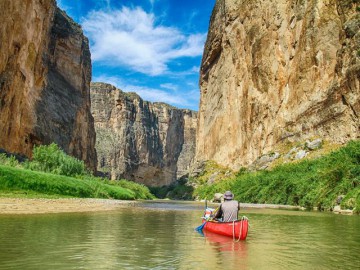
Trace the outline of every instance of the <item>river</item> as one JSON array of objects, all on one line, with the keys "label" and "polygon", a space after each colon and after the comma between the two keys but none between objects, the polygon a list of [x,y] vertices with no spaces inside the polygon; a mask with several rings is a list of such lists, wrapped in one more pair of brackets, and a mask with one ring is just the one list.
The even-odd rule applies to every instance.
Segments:
[{"label": "river", "polygon": [[251,221],[247,241],[233,242],[231,238],[204,237],[193,229],[202,223],[200,219],[203,212],[203,204],[189,202],[144,202],[137,206],[106,212],[29,215],[0,215],[0,269],[38,269],[200,269],[267,269],[360,269],[360,216],[346,216],[326,213],[265,209],[242,209],[241,214],[247,216]]}]

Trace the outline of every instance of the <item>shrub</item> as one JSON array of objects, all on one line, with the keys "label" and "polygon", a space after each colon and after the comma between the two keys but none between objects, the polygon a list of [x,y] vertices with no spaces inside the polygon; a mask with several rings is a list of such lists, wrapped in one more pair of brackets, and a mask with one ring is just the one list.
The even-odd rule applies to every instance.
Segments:
[{"label": "shrub", "polygon": [[20,164],[17,159],[13,156],[7,157],[7,155],[3,153],[1,154],[0,155],[0,164],[9,166],[14,167],[19,167],[20,165]]},{"label": "shrub", "polygon": [[196,188],[194,195],[201,199],[211,199],[216,192],[224,193],[227,190],[232,190],[235,195],[235,198],[243,202],[254,203],[262,203],[299,205],[308,208],[318,207],[321,209],[329,209],[333,207],[336,199],[339,195],[346,195],[343,205],[344,207],[355,208],[358,212],[360,208],[360,141],[351,141],[344,147],[327,155],[317,159],[303,161],[291,164],[283,164],[269,171],[249,172],[243,170],[235,175],[235,178],[230,178],[218,181],[211,185],[207,183]]},{"label": "shrub", "polygon": [[136,183],[132,181],[128,181],[124,179],[123,179],[119,181],[108,181],[110,184],[111,185],[119,186],[120,187],[131,190],[132,191],[135,193],[135,197],[139,199],[153,199],[154,197],[154,195],[150,192],[149,188],[142,184]]},{"label": "shrub", "polygon": [[126,200],[137,199],[134,191],[118,186],[110,185],[99,179],[94,177],[90,177],[87,179],[80,179],[66,176],[34,171],[23,169],[14,168],[7,166],[0,165],[0,190],[6,192],[13,191],[11,192],[27,191],[36,192],[40,194],[51,195],[56,195],[86,198],[98,198],[121,199]]},{"label": "shrub", "polygon": [[47,172],[60,175],[71,176],[82,175],[87,173],[85,167],[84,162],[77,159],[66,154],[54,143],[48,145],[43,145],[34,147],[33,152],[33,156],[31,161],[26,163],[25,167],[32,170]]},{"label": "shrub", "polygon": [[168,186],[156,187],[150,187],[150,191],[158,198],[164,199],[165,198],[179,200],[190,200],[194,199],[193,196],[194,187],[190,184],[186,178],[182,178],[177,181],[173,183]]},{"label": "shrub", "polygon": [[31,161],[26,161],[21,169],[11,169],[11,167],[20,167],[18,162],[14,156],[8,157],[4,154],[0,154],[0,190],[14,192],[23,192],[27,193],[28,191],[47,195],[55,195],[79,197],[109,198],[118,199],[153,199],[154,197],[146,186],[125,180],[117,181],[111,181],[96,177],[87,172],[83,161],[78,160],[66,154],[54,143],[47,145],[34,147],[33,152],[33,157]]}]

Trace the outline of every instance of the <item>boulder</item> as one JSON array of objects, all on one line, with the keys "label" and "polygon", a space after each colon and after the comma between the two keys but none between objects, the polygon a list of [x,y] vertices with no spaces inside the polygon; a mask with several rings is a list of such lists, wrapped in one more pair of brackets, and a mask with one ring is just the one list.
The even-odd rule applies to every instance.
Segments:
[{"label": "boulder", "polygon": [[295,156],[296,161],[297,160],[302,159],[306,157],[307,153],[305,150],[301,150],[297,152]]},{"label": "boulder", "polygon": [[323,141],[322,139],[317,139],[313,141],[306,141],[305,146],[306,148],[310,150],[314,150],[318,149],[322,147]]}]

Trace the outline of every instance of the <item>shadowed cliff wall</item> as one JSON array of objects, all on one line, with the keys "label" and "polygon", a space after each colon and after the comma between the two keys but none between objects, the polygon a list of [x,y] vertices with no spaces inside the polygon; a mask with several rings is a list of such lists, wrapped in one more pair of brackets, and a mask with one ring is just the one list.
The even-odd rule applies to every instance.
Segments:
[{"label": "shadowed cliff wall", "polygon": [[83,34],[80,26],[75,23],[62,11],[56,7],[56,2],[52,0],[47,1],[25,0],[1,0],[0,5],[0,15],[2,19],[0,31],[0,147],[10,152],[18,153],[30,156],[34,145],[55,142],[67,153],[85,161],[89,168],[96,170],[95,134],[93,120],[90,110],[90,99],[89,92],[91,77],[91,64],[90,53],[87,39]]}]

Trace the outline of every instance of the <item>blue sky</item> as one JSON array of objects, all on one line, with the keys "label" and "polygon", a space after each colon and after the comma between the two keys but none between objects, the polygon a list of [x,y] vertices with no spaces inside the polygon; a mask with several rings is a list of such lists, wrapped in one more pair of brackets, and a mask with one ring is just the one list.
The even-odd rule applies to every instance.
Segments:
[{"label": "blue sky", "polygon": [[75,21],[82,25],[85,35],[89,38],[92,57],[93,73],[93,81],[110,83],[124,91],[138,93],[144,100],[165,102],[179,108],[187,108],[198,111],[200,92],[198,84],[200,63],[209,23],[211,12],[216,0],[72,0],[57,0],[59,7],[66,11]]}]

